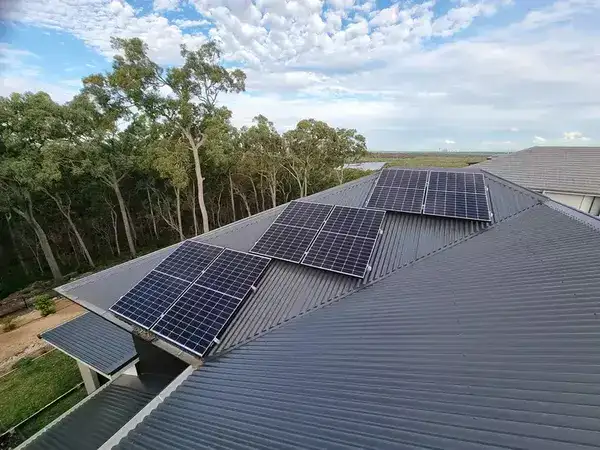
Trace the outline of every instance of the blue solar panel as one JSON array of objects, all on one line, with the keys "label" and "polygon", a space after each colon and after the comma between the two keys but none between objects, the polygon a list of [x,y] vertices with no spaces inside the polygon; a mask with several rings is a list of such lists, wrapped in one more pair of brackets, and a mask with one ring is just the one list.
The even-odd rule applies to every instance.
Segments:
[{"label": "blue solar panel", "polygon": [[424,214],[482,221],[491,221],[491,213],[483,174],[478,173],[431,171],[430,179],[425,201]]},{"label": "blue solar panel", "polygon": [[190,241],[185,241],[169,256],[158,265],[155,270],[187,281],[191,282],[197,278],[202,272],[223,250],[222,248],[198,242]]},{"label": "blue solar panel", "polygon": [[213,290],[227,294],[237,298],[244,298],[255,284],[270,262],[270,259],[233,250],[226,249],[210,266],[198,279],[195,284],[204,286]]},{"label": "blue solar panel", "polygon": [[144,328],[150,328],[152,325],[190,285],[190,283],[160,272],[152,271],[127,293],[109,308],[110,311]]},{"label": "blue solar panel", "polygon": [[329,205],[296,201],[292,201],[273,223],[281,225],[289,225],[297,227],[314,229],[318,230],[321,226],[331,211],[333,206]]},{"label": "blue solar panel", "polygon": [[351,207],[335,206],[331,214],[302,261],[303,265],[319,268],[357,277],[363,278],[368,270],[370,259],[385,215],[384,211]]},{"label": "blue solar panel", "polygon": [[152,329],[154,333],[199,356],[203,356],[238,308],[243,300],[196,285],[193,285],[160,319]]},{"label": "blue solar panel", "polygon": [[423,170],[395,169],[385,169],[382,172],[366,204],[366,207],[391,211],[420,214],[422,209],[427,183],[427,178],[428,172]]}]

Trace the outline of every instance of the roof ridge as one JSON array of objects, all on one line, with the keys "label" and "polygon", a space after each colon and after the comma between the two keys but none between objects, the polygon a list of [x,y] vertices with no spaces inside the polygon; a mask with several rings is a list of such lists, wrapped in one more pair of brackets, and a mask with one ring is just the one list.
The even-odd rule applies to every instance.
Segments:
[{"label": "roof ridge", "polygon": [[499,224],[511,220],[525,212],[535,208],[545,206],[543,203],[536,203],[498,221],[493,223],[486,227],[449,244],[443,246],[419,258],[415,259],[392,270],[388,273],[367,283],[361,285],[357,288],[331,298],[296,315],[256,334],[223,350],[216,354],[211,354],[203,359],[205,362],[214,361],[234,350],[244,346],[271,332],[276,330],[293,321],[338,302],[351,295],[355,294],[388,278],[404,268],[411,266],[463,243],[489,230],[493,229]]},{"label": "roof ridge", "polygon": [[563,214],[573,220],[579,222],[588,227],[600,233],[600,217],[592,215],[583,211],[548,198],[543,204],[545,206]]}]

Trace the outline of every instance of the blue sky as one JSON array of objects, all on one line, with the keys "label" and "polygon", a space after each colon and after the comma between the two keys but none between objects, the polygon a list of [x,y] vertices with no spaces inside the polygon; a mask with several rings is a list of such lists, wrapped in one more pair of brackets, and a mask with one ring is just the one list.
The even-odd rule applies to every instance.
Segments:
[{"label": "blue sky", "polygon": [[324,0],[27,0],[4,12],[8,23],[1,49],[3,81],[0,96],[16,92],[46,90],[59,102],[67,101],[79,90],[81,77],[110,69],[112,55],[110,36],[141,37],[149,46],[152,57],[163,65],[180,64],[179,47],[182,43],[193,48],[212,38],[222,45],[225,65],[242,67],[247,73],[247,92],[220,99],[232,110],[235,125],[247,125],[258,112],[268,116],[282,132],[303,118],[314,117],[338,126],[355,128],[366,136],[372,150],[513,150],[535,145],[600,145],[600,27],[600,0],[442,0],[420,1]]}]

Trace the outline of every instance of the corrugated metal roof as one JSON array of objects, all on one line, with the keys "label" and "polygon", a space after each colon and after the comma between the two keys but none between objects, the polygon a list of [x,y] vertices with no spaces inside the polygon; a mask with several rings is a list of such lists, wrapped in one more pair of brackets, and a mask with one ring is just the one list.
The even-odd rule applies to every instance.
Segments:
[{"label": "corrugated metal roof", "polygon": [[517,152],[500,156],[494,159],[477,164],[476,167],[488,171],[525,187],[539,191],[547,190],[561,192],[600,195],[600,147],[534,147]]},{"label": "corrugated metal roof", "polygon": [[[221,342],[213,351],[213,355],[240,344],[292,318],[328,303],[348,293],[374,281],[412,262],[484,230],[489,225],[477,222],[426,216],[388,213],[385,220],[384,232],[376,246],[372,261],[373,269],[364,280],[284,262],[273,260],[260,283],[258,290],[250,296],[221,337]],[[130,262],[60,287],[58,291],[89,308],[97,307],[100,313],[104,311],[174,249],[170,248],[142,258],[139,262]],[[247,252],[286,205],[276,208],[197,237],[198,240]],[[495,221],[503,220],[546,199],[489,174],[487,180]],[[376,175],[372,175],[313,195],[303,200],[350,206],[363,206],[376,180]]]},{"label": "corrugated metal roof", "polygon": [[327,307],[319,309],[215,359],[197,370],[121,442],[118,449],[291,448],[522,449],[534,450],[597,449],[600,442],[600,256],[600,235],[596,229],[540,204],[446,250],[425,258]]},{"label": "corrugated metal roof", "polygon": [[146,377],[142,380],[137,377],[129,375],[122,375],[87,400],[29,443],[24,447],[28,450],[95,450],[111,437],[162,390],[169,380],[154,376]]},{"label": "corrugated metal roof", "polygon": [[41,333],[40,337],[60,350],[90,366],[95,370],[106,375],[112,375],[135,359],[137,355],[131,334],[99,316],[93,313],[86,313],[59,326]]}]

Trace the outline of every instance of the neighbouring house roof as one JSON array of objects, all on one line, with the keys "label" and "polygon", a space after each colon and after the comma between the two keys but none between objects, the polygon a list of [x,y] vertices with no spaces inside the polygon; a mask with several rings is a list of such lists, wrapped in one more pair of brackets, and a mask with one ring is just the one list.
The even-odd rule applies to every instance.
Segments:
[{"label": "neighbouring house roof", "polygon": [[[507,449],[597,449],[600,442],[600,256],[600,221],[550,201],[530,207],[448,247],[389,272],[372,285],[364,285],[331,303],[205,362],[118,444],[118,449],[261,448],[304,448]],[[448,231],[441,224],[440,235]]]},{"label": "neighbouring house roof", "polygon": [[527,188],[539,191],[547,190],[568,193],[575,193],[593,195],[600,195],[600,147],[533,147],[524,150],[502,156],[480,163],[476,167],[497,175]]},{"label": "neighbouring house roof", "polygon": [[[24,447],[28,450],[96,450],[111,437],[162,390],[170,380],[164,377],[152,376],[143,376],[139,378],[131,375],[121,375],[109,384],[101,388],[77,406],[66,415],[55,422],[46,430],[35,435]],[[104,342],[109,345],[108,341]]]},{"label": "neighbouring house roof", "polygon": [[40,338],[72,357],[89,366],[96,371],[107,376],[111,376],[131,363],[137,356],[132,336],[129,332],[93,313],[86,313],[40,334]]},{"label": "neighbouring house roof", "polygon": [[[428,216],[390,213],[386,218],[383,233],[376,246],[371,264],[373,268],[363,281],[343,275],[276,260],[272,260],[261,281],[257,291],[249,297],[220,338],[221,343],[212,350],[212,354],[218,354],[243,343],[285,322],[360,289],[413,262],[485,230],[489,225],[476,222]],[[123,325],[107,309],[178,246],[172,246],[57,288],[60,293],[107,318]],[[195,238],[196,240],[247,252],[275,219],[286,205],[278,207],[236,222]],[[504,220],[547,199],[492,175],[487,175],[487,183],[494,212],[494,223]],[[374,174],[310,196],[302,200],[350,206],[363,206],[378,175]]]}]

